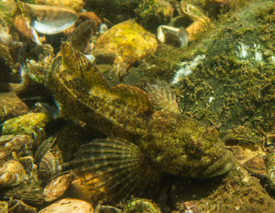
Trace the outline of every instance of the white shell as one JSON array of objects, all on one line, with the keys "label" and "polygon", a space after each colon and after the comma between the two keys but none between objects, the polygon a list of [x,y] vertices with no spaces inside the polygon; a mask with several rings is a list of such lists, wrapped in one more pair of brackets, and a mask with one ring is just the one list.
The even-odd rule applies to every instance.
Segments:
[{"label": "white shell", "polygon": [[76,21],[77,17],[77,14],[73,9],[65,7],[57,6],[38,5],[25,3],[24,6],[27,8],[31,8],[30,12],[31,11],[35,12],[36,20],[31,21],[31,26],[38,32],[44,34],[56,34],[61,32],[73,26]]}]

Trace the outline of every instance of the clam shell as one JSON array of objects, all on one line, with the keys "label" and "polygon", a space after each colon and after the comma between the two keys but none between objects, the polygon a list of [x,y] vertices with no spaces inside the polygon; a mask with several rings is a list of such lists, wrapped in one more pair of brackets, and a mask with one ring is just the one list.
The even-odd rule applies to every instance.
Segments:
[{"label": "clam shell", "polygon": [[8,213],[8,202],[6,201],[0,201],[0,212],[7,213]]},{"label": "clam shell", "polygon": [[164,43],[165,43],[172,46],[179,47],[181,46],[181,43],[177,35],[170,32],[166,32],[165,35],[165,39]]},{"label": "clam shell", "polygon": [[10,207],[8,212],[11,213],[37,213],[37,209],[34,207],[30,206],[26,204],[21,200],[13,200],[11,203],[12,207]]},{"label": "clam shell", "polygon": [[160,25],[157,30],[157,37],[160,42],[165,43],[172,46],[179,47],[184,47],[188,45],[189,37],[188,33],[185,28],[182,27],[178,28],[173,27],[164,25]]},{"label": "clam shell", "polygon": [[38,170],[38,174],[41,179],[47,180],[53,176],[53,175],[58,173],[61,169],[61,167],[59,166],[57,161],[50,151],[47,151],[47,152],[42,158],[40,162]]},{"label": "clam shell", "polygon": [[12,71],[14,67],[14,65],[12,57],[8,48],[5,44],[0,41],[0,60],[1,64],[3,63]]},{"label": "clam shell", "polygon": [[31,145],[33,140],[32,136],[26,135],[15,135],[17,136],[11,135],[5,135],[0,138],[0,144],[5,139],[9,139],[7,140],[6,141],[4,147],[7,148],[11,149],[13,151],[18,150],[24,145]]},{"label": "clam shell", "polygon": [[63,175],[52,180],[44,189],[43,193],[44,199],[46,202],[50,202],[55,200],[62,196],[70,185],[73,179],[74,175],[72,174],[65,174],[67,175]]},{"label": "clam shell", "polygon": [[15,93],[16,92],[11,92],[7,93],[1,93],[0,96],[0,121],[1,123],[8,119],[12,118],[25,114],[29,112],[29,109],[27,105],[19,99]]},{"label": "clam shell", "polygon": [[78,212],[87,213],[93,213],[94,211],[91,205],[88,203],[87,202],[75,199],[71,199],[68,198],[57,201],[56,203],[55,203],[39,211],[39,213],[49,213],[53,212],[58,213],[69,213],[67,212],[74,213],[80,213]]},{"label": "clam shell", "polygon": [[9,160],[4,164],[0,170],[0,187],[15,186],[19,184],[20,182],[24,180],[25,176],[25,171],[23,167],[18,161],[14,160]]},{"label": "clam shell", "polygon": [[75,23],[77,19],[77,14],[73,9],[65,7],[59,6],[52,6],[42,5],[30,4],[21,2],[21,7],[24,12],[31,20],[31,25],[37,32],[50,35],[51,34],[56,34],[61,32],[73,26]]},{"label": "clam shell", "polygon": [[0,165],[5,163],[6,161],[11,159],[13,155],[24,156],[29,155],[30,151],[29,147],[31,147],[33,142],[33,137],[28,135],[5,135],[0,137]]},{"label": "clam shell", "polygon": [[39,180],[39,182],[35,181],[26,182],[24,181],[23,183],[17,186],[12,188],[5,193],[5,197],[8,198],[16,199],[21,200],[31,205],[37,206],[38,205],[42,205],[44,202],[43,196],[42,194],[43,190],[40,185],[41,184]]},{"label": "clam shell", "polygon": [[95,212],[102,213],[118,213],[122,212],[122,210],[112,206],[100,205],[100,204],[96,207]]},{"label": "clam shell", "polygon": [[34,164],[34,161],[32,156],[24,156],[26,157],[22,157],[18,159],[19,161],[24,167],[26,175],[25,179],[27,180],[31,180],[33,179],[37,180],[37,165]]}]

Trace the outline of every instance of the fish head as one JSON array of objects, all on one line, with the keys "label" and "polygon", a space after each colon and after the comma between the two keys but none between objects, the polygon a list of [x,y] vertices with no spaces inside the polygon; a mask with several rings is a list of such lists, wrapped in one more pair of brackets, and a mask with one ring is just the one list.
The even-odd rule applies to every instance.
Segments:
[{"label": "fish head", "polygon": [[219,137],[217,130],[211,127],[208,127],[194,123],[195,122],[187,124],[186,121],[182,127],[176,126],[172,132],[168,129],[164,140],[158,143],[158,153],[155,153],[155,161],[164,172],[177,176],[182,176],[196,178],[208,178],[224,174],[230,170],[234,164],[233,159],[233,155],[225,146]]}]

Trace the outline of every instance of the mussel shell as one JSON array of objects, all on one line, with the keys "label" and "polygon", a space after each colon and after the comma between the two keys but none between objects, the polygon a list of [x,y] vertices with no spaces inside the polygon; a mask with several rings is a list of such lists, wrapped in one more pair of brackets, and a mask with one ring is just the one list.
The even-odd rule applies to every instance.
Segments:
[{"label": "mussel shell", "polygon": [[43,180],[47,180],[53,176],[53,175],[58,173],[61,169],[62,168],[58,165],[58,161],[55,158],[50,151],[47,151],[47,152],[42,158],[39,165],[38,172],[39,177]]},{"label": "mussel shell", "polygon": [[65,7],[59,6],[51,6],[43,5],[29,4],[21,2],[21,9],[31,20],[31,24],[34,29],[38,32],[44,34],[56,34],[61,32],[69,28],[74,25],[77,19],[77,14],[73,9]]},{"label": "mussel shell", "polygon": [[0,172],[0,187],[16,186],[17,185],[24,180],[25,176],[25,171],[23,167],[18,161],[14,160],[9,160],[1,167]]},{"label": "mussel shell", "polygon": [[3,43],[0,40],[0,60],[1,64],[3,63],[2,67],[4,65],[6,65],[9,70],[10,68],[10,71],[12,71],[14,67],[14,65],[13,60],[8,47]]},{"label": "mussel shell", "polygon": [[92,205],[84,201],[75,199],[67,198],[60,200],[41,210],[39,213],[49,213],[53,212],[58,213],[65,213],[69,212],[74,213],[80,212],[87,213],[93,213],[94,211]]},{"label": "mussel shell", "polygon": [[61,32],[73,26],[76,21],[77,17],[77,15],[75,11],[71,9],[67,8],[58,7],[58,8],[53,7],[45,8],[43,8],[47,6],[41,6],[41,13],[45,12],[50,15],[45,16],[44,18],[38,21],[38,20],[33,22],[33,26],[36,31],[43,34],[56,34]]},{"label": "mussel shell", "polygon": [[122,210],[112,206],[102,205],[99,204],[99,205],[96,209],[95,211],[101,213],[118,213],[122,212]]},{"label": "mussel shell", "polygon": [[5,148],[9,148],[13,151],[19,150],[23,145],[26,145],[31,146],[33,140],[32,136],[28,135],[15,135],[17,136],[11,135],[4,135],[0,137],[0,145],[6,138],[5,145],[4,143]]},{"label": "mussel shell", "polygon": [[70,185],[73,179],[74,175],[72,174],[67,174],[58,177],[52,180],[44,189],[43,193],[44,199],[46,202],[50,202],[59,198],[62,196]]},{"label": "mussel shell", "polygon": [[165,39],[164,43],[175,47],[181,47],[181,43],[177,35],[173,33],[169,32],[166,32],[165,35]]},{"label": "mussel shell", "polygon": [[34,207],[30,206],[26,204],[21,200],[12,200],[11,205],[13,205],[9,208],[8,212],[11,213],[37,213],[37,209]]},{"label": "mussel shell", "polygon": [[42,194],[43,190],[41,186],[40,187],[40,182],[34,181],[33,181],[26,183],[25,181],[24,183],[12,188],[5,193],[5,197],[7,198],[11,198],[21,200],[31,205],[37,206],[38,205],[42,205],[44,202],[43,196]]},{"label": "mussel shell", "polygon": [[7,213],[8,213],[8,202],[6,201],[0,201],[0,212]]},{"label": "mussel shell", "polygon": [[32,59],[33,57],[33,60],[37,61],[42,58],[43,59],[48,56],[49,56],[53,57],[54,55],[54,51],[53,47],[49,44],[44,44],[40,45],[37,45],[31,49],[28,53],[28,54]]},{"label": "mussel shell", "polygon": [[25,114],[29,112],[29,107],[23,102],[21,100],[15,93],[16,92],[10,92],[8,93],[1,93],[0,96],[0,121],[1,123],[7,120],[8,119],[12,118]]}]

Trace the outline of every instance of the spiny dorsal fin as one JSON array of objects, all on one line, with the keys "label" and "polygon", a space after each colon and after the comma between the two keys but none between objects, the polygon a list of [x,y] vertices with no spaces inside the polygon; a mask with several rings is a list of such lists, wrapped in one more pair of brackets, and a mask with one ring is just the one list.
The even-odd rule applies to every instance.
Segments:
[{"label": "spiny dorsal fin", "polygon": [[157,84],[153,85],[148,84],[148,85],[146,88],[146,90],[152,101],[154,105],[158,108],[166,109],[176,113],[179,113],[178,105],[176,101],[176,97],[174,93],[171,90],[168,84],[160,81],[157,81]]},{"label": "spiny dorsal fin", "polygon": [[148,95],[142,90],[138,88],[124,85],[118,85],[117,87],[110,89],[108,84],[106,80],[102,74],[98,70],[96,66],[95,66],[80,52],[71,47],[68,43],[62,41],[62,65],[65,66],[66,71],[70,73],[73,77],[77,77],[81,79],[85,83],[91,86],[89,93],[96,96],[100,94],[106,96],[111,95],[117,98],[123,102],[127,106],[132,107],[136,107],[140,111],[144,113],[153,112],[153,106]]},{"label": "spiny dorsal fin", "polygon": [[91,89],[99,91],[103,91],[104,90],[109,92],[110,90],[109,86],[106,80],[103,75],[99,72],[96,66],[80,52],[71,47],[67,42],[62,42],[61,46],[62,60],[62,65],[65,66],[66,70],[71,73],[72,73],[74,77],[78,77],[80,78],[89,85],[91,85]]},{"label": "spiny dorsal fin", "polygon": [[110,137],[110,138],[92,140],[90,143],[82,145],[79,150],[75,155],[75,160],[70,163],[75,167],[75,170],[79,175],[84,185],[90,190],[99,190],[105,194],[117,196],[130,196],[135,190],[139,191],[144,191],[149,187],[153,186],[156,182],[160,180],[160,174],[151,167],[149,166],[146,158],[139,148],[139,147],[123,139]]},{"label": "spiny dorsal fin", "polygon": [[125,104],[127,105],[131,105],[135,107],[139,108],[139,110],[146,112],[153,112],[153,106],[148,95],[142,90],[136,87],[128,86],[121,84],[111,90],[118,95],[119,99]]},{"label": "spiny dorsal fin", "polygon": [[86,20],[86,21],[81,23],[69,36],[67,39],[67,42],[74,48],[81,51],[82,50],[86,47],[90,39],[93,29],[94,21],[90,20]]}]

